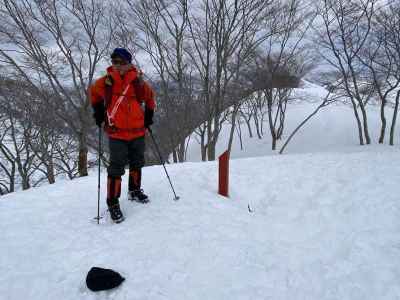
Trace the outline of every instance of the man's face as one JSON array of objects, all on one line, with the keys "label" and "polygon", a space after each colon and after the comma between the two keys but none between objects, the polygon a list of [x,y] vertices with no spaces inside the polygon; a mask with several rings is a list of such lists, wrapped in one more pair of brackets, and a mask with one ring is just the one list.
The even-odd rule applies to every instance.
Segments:
[{"label": "man's face", "polygon": [[121,74],[123,75],[124,74],[128,71],[131,65],[130,63],[121,58],[117,57],[111,60],[113,67],[114,68]]}]

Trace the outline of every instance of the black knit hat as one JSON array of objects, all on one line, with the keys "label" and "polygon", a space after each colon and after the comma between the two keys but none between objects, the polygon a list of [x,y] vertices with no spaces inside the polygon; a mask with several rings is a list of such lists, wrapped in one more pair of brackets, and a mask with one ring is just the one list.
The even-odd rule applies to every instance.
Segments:
[{"label": "black knit hat", "polygon": [[118,57],[130,63],[132,62],[132,56],[130,52],[124,48],[115,48],[111,55],[112,60],[113,59]]},{"label": "black knit hat", "polygon": [[125,279],[119,273],[114,271],[110,269],[105,269],[97,267],[93,267],[88,273],[86,279],[86,283],[88,288],[93,291],[98,291],[111,289],[116,287],[120,285]]}]

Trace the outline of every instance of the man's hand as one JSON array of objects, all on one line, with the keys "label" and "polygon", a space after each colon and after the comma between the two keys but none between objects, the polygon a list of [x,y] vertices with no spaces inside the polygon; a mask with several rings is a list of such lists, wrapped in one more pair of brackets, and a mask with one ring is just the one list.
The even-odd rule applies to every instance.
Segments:
[{"label": "man's hand", "polygon": [[145,128],[149,128],[153,123],[153,120],[154,110],[147,108],[145,110],[144,124]]},{"label": "man's hand", "polygon": [[93,116],[95,120],[96,125],[99,127],[101,127],[103,122],[104,122],[105,118],[105,109],[104,104],[103,102],[99,102],[99,103],[92,107],[94,111]]}]

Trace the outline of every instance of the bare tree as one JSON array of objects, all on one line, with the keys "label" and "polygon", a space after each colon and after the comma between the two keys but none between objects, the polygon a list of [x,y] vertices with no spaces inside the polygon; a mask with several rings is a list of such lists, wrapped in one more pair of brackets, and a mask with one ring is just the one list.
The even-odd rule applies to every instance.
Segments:
[{"label": "bare tree", "polygon": [[58,175],[65,174],[71,179],[77,176],[77,160],[78,146],[74,139],[73,133],[67,128],[62,120],[58,119],[52,108],[45,105],[44,96],[51,98],[49,91],[43,90],[38,93],[36,88],[23,80],[0,77],[0,111],[2,126],[0,145],[0,165],[10,187],[4,190],[10,193],[19,187],[19,178],[24,189],[41,184],[46,181],[51,184],[55,182]]},{"label": "bare tree", "polygon": [[272,150],[276,149],[277,141],[281,138],[284,129],[286,114],[286,108],[292,92],[293,88],[298,87],[300,78],[308,71],[310,67],[306,59],[308,47],[304,39],[314,19],[315,13],[306,2],[299,0],[292,0],[288,1],[276,1],[273,15],[267,21],[268,26],[272,28],[277,28],[277,33],[268,37],[258,50],[255,59],[255,80],[261,82],[267,79],[271,84],[262,86],[262,95],[264,99],[258,101],[257,105],[260,112],[263,106],[267,107],[268,122],[272,141]]},{"label": "bare tree", "polygon": [[[193,117],[191,107],[193,100],[192,90],[193,86],[192,70],[183,49],[186,40],[185,35],[188,25],[188,0],[180,0],[165,1],[157,0],[143,0],[137,1],[125,0],[130,13],[126,14],[122,12],[118,14],[119,20],[123,25],[119,41],[128,47],[142,51],[148,56],[156,72],[157,79],[155,80],[158,104],[156,117],[158,121],[154,126],[155,130],[162,137],[163,143],[168,145],[172,153],[174,162],[184,161],[186,146],[185,140],[191,133],[186,124],[192,122]],[[126,39],[125,36],[132,36],[132,32],[135,32],[135,38]],[[137,61],[140,67],[144,62]]]},{"label": "bare tree", "polygon": [[[249,120],[253,121],[257,136],[261,139],[264,133],[263,127],[265,116],[268,116],[271,134],[273,141],[273,149],[277,148],[276,143],[283,133],[286,108],[292,89],[298,86],[300,76],[304,73],[305,67],[298,63],[304,47],[302,41],[311,23],[312,18],[307,6],[303,5],[302,1],[293,0],[289,1],[276,1],[269,7],[269,11],[262,20],[266,29],[259,29],[264,39],[261,45],[255,49],[242,62],[242,66],[231,73],[236,75],[227,86],[229,91],[234,90],[237,95],[232,97],[232,93],[227,93],[228,97],[238,99],[233,102],[231,128],[228,149],[231,148],[234,130],[236,113],[239,110],[242,118],[244,113],[247,109],[245,120],[251,137],[252,131]],[[277,107],[275,114],[272,110]]]},{"label": "bare tree", "polygon": [[[249,65],[255,50],[269,35],[289,31],[289,24],[284,30],[275,24],[266,30],[264,26],[270,18],[280,19],[275,12],[280,8],[282,17],[288,11],[298,19],[298,0],[292,0],[290,5],[284,5],[283,1],[277,5],[272,5],[272,1],[203,1],[199,6],[187,0],[144,0],[136,1],[126,0],[136,22],[131,22],[127,19],[129,14],[119,13],[118,17],[124,22],[123,31],[128,34],[135,31],[136,39],[121,39],[122,42],[134,43],[133,48],[144,51],[150,59],[158,77],[154,82],[158,97],[158,117],[155,127],[172,153],[173,161],[183,161],[188,138],[193,131],[197,132],[203,160],[215,160],[215,145],[223,123],[228,117],[226,109],[231,106],[228,112],[231,124],[231,129],[228,148],[231,147],[236,124],[236,119],[243,99],[254,91],[255,86],[247,80],[242,81],[241,75],[242,69]],[[261,135],[264,114],[261,114],[261,119],[256,127]],[[298,23],[282,21],[283,24],[290,23],[290,33]],[[270,75],[265,81],[271,82]],[[287,34],[286,43],[291,35]]]},{"label": "bare tree", "polygon": [[1,177],[0,182],[0,187],[3,194],[10,193],[15,191],[16,169],[16,163],[9,151],[7,145],[7,140],[9,129],[8,123],[8,119],[4,111],[3,111],[0,118],[0,173]]},{"label": "bare tree", "polygon": [[198,5],[192,5],[193,9],[189,15],[189,27],[191,43],[185,50],[191,58],[201,79],[205,111],[205,118],[207,156],[208,160],[215,160],[215,147],[221,128],[221,114],[228,106],[234,104],[227,101],[227,89],[231,81],[236,78],[238,72],[257,46],[265,39],[266,34],[259,34],[263,19],[268,15],[272,1],[249,1],[245,0],[227,1],[214,1],[204,0]]},{"label": "bare tree", "polygon": [[200,144],[201,148],[200,147],[201,153],[201,157],[202,161],[207,161],[207,153],[206,134],[207,130],[206,129],[206,124],[204,123],[202,124],[200,124],[194,131],[195,136],[195,140]]},{"label": "bare tree", "polygon": [[54,96],[50,99],[42,98],[49,101],[47,105],[54,108],[58,117],[69,126],[79,142],[78,167],[80,176],[87,176],[87,156],[88,150],[87,137],[91,123],[89,116],[89,104],[87,92],[87,88],[91,83],[97,67],[100,61],[108,52],[111,41],[114,24],[107,13],[109,6],[106,1],[94,0],[90,1],[82,0],[71,1],[61,0],[35,1],[25,0],[18,1],[0,0],[0,16],[3,21],[0,27],[0,36],[3,42],[0,49],[0,58],[3,64],[8,67],[9,72],[15,72],[39,91],[44,86],[50,86]]},{"label": "bare tree", "polygon": [[253,135],[251,124],[251,120],[253,116],[254,113],[253,106],[252,106],[250,101],[244,101],[243,105],[239,108],[240,115],[240,119],[244,121],[246,123],[250,139],[251,137],[252,139]]},{"label": "bare tree", "polygon": [[372,27],[371,23],[375,10],[375,5],[378,0],[323,0],[318,10],[323,22],[323,30],[319,30],[319,45],[322,48],[321,53],[325,60],[335,69],[339,71],[341,75],[340,81],[342,84],[337,88],[343,90],[348,98],[351,102],[357,123],[359,136],[359,141],[361,145],[371,143],[368,127],[367,115],[365,105],[371,98],[373,92],[368,84],[363,77],[366,68],[359,59],[360,53],[366,46]]},{"label": "bare tree", "polygon": [[3,154],[9,162],[12,170],[13,165],[17,166],[19,176],[22,180],[23,189],[37,185],[43,180],[39,178],[39,172],[44,173],[50,184],[55,182],[55,173],[53,161],[54,156],[51,150],[56,144],[54,137],[57,130],[55,115],[43,102],[38,96],[45,94],[45,92],[38,95],[35,89],[23,81],[12,79],[0,78],[0,109],[3,113],[4,130],[1,145]]},{"label": "bare tree", "polygon": [[360,59],[363,61],[370,71],[381,106],[380,114],[382,123],[379,139],[379,144],[384,142],[387,123],[385,113],[385,108],[388,104],[392,104],[394,108],[390,131],[390,145],[394,145],[394,133],[398,110],[400,94],[400,4],[392,4],[378,8],[373,21],[373,32],[372,37],[369,41],[369,47],[366,48]]},{"label": "bare tree", "polygon": [[[10,182],[10,192],[14,191],[14,189],[17,183],[17,179],[21,180],[21,185],[23,190],[29,189],[31,186],[31,176],[35,171],[34,164],[36,157],[34,153],[31,150],[26,141],[31,138],[34,129],[33,128],[31,123],[25,120],[22,122],[17,118],[18,112],[13,106],[13,101],[9,101],[10,97],[4,98],[2,94],[1,99],[0,108],[4,113],[5,118],[3,120],[3,136],[0,148],[2,164],[2,168],[8,175]],[[6,172],[7,165],[4,165],[4,161],[7,161],[9,169]],[[18,178],[15,175],[18,174]]]},{"label": "bare tree", "polygon": [[61,138],[55,145],[54,149],[55,153],[54,163],[55,167],[58,171],[58,174],[66,174],[67,178],[71,180],[75,178],[79,175],[78,164],[75,158],[79,148],[79,146],[75,139],[70,136],[66,135]]},{"label": "bare tree", "polygon": [[[262,125],[264,121],[265,110],[268,117],[269,128],[272,140],[272,150],[276,150],[277,141],[280,139],[283,133],[285,123],[287,103],[291,100],[291,95],[293,88],[298,87],[299,83],[299,79],[291,74],[297,74],[293,69],[293,72],[289,71],[288,61],[283,62],[283,58],[279,58],[280,62],[273,62],[269,57],[257,60],[257,65],[254,70],[253,73],[254,80],[264,82],[266,78],[270,78],[271,84],[262,86],[262,88],[252,100],[251,100],[254,112],[253,117],[259,139],[263,133]],[[257,120],[260,115],[261,120]]]}]

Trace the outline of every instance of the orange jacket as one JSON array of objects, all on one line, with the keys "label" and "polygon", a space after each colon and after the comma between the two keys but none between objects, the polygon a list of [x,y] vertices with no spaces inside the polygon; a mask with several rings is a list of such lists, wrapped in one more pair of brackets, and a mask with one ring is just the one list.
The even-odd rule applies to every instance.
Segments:
[{"label": "orange jacket", "polygon": [[[106,84],[110,84],[110,82],[105,83],[110,75],[112,79],[112,94],[110,103],[108,103],[105,130],[109,136],[116,139],[129,140],[145,135],[144,120],[144,110],[141,104],[144,103],[146,108],[154,110],[155,106],[154,93],[150,86],[145,82],[140,79],[140,83],[133,85],[132,82],[138,78],[138,71],[134,66],[121,78],[120,74],[111,65],[107,70],[108,75],[104,76],[99,79],[90,87],[89,91],[92,107],[100,102],[105,101],[106,93]],[[112,124],[109,124],[107,116],[114,116],[111,119]],[[125,89],[127,89],[124,98],[122,96]]]}]

